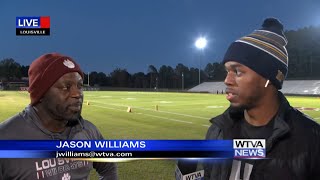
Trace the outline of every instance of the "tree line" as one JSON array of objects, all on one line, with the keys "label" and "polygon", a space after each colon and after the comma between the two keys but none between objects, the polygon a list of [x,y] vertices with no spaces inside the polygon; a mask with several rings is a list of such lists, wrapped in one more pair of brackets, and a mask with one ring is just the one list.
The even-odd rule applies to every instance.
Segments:
[{"label": "tree line", "polygon": [[[118,68],[114,70],[109,74],[94,71],[90,73],[88,79],[88,74],[84,74],[84,84],[92,86],[127,87],[125,88],[148,88],[181,89],[185,89],[193,87],[199,84],[199,68],[188,67],[180,63],[174,67],[163,65],[158,69],[154,65],[149,65],[146,73],[140,72],[130,74],[126,69]],[[285,34],[288,40],[287,50],[289,55],[289,69],[287,79],[320,79],[320,27],[314,27],[310,26],[302,29],[286,31]],[[21,81],[22,77],[27,77],[29,66],[21,65],[12,58],[7,58],[0,61],[0,82]],[[220,81],[224,80],[226,73],[224,69],[224,65],[217,61],[212,60],[213,63],[208,63],[205,68],[200,70],[201,82],[210,81]]]},{"label": "tree line", "polygon": [[[139,72],[131,74],[125,69],[118,68],[114,70],[109,74],[105,74],[104,72],[98,72],[94,71],[89,74],[84,73],[84,84],[91,86],[117,87],[136,88],[155,88],[174,89],[191,88],[199,83],[199,68],[190,68],[186,66],[179,62],[174,68],[170,66],[163,65],[158,69],[152,65],[148,66],[147,73]],[[21,81],[23,77],[28,77],[28,72],[29,66],[25,66],[21,65],[11,58],[7,58],[0,61],[0,81],[5,82],[17,82]],[[200,71],[201,82],[208,81],[217,80],[223,80],[224,76],[224,66],[220,63],[210,63],[204,68],[206,69]]]}]

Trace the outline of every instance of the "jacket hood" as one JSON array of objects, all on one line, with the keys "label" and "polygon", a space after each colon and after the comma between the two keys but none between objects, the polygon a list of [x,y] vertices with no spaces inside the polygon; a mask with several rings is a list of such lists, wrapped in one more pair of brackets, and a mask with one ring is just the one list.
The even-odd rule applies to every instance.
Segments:
[{"label": "jacket hood", "polygon": [[70,134],[52,132],[45,128],[42,123],[34,107],[30,105],[25,108],[25,109],[22,113],[27,115],[23,117],[28,117],[28,120],[35,124],[36,127],[39,128],[40,131],[48,136],[53,140],[64,140],[68,139],[69,136],[71,136],[77,132],[81,131],[84,127],[83,125],[84,121],[82,117],[80,115],[80,118],[74,123],[68,123],[68,126],[71,126],[71,129]]}]

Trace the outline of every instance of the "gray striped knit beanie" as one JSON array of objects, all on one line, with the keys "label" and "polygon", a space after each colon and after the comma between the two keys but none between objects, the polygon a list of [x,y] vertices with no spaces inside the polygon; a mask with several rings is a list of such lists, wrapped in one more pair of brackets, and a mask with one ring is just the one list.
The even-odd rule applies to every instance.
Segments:
[{"label": "gray striped knit beanie", "polygon": [[283,26],[279,20],[274,18],[266,18],[263,23],[262,28],[254,31],[252,33],[237,40],[230,45],[223,59],[223,63],[230,61],[235,61],[240,63],[248,67],[263,77],[271,81],[274,86],[278,89],[281,89],[283,82],[287,75],[288,67],[288,54],[285,46],[287,45],[287,40],[283,32]]}]

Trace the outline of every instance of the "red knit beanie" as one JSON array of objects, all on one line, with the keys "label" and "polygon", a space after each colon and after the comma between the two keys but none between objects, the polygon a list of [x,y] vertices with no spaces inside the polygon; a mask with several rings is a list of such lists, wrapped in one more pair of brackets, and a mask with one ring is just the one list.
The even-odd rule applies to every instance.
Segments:
[{"label": "red knit beanie", "polygon": [[34,105],[39,102],[39,101],[52,85],[62,76],[67,73],[73,72],[77,72],[83,77],[83,73],[81,70],[79,65],[70,57],[66,56],[56,53],[46,54],[41,56],[31,63],[28,73],[29,77],[29,86],[28,90],[30,94],[31,101],[31,105]]}]

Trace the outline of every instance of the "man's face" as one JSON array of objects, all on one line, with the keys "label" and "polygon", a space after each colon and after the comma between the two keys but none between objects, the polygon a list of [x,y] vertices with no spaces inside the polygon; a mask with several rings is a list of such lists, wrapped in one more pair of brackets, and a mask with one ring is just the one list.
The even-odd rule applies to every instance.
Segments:
[{"label": "man's face", "polygon": [[227,86],[226,91],[227,95],[226,97],[230,102],[232,107],[237,108],[249,109],[254,107],[260,103],[261,99],[265,93],[266,88],[264,86],[266,82],[266,79],[259,75],[254,71],[247,67],[239,63],[232,61],[228,61],[230,62],[225,63],[225,68],[227,72],[227,75],[224,82]]},{"label": "man's face", "polygon": [[67,121],[77,120],[80,116],[82,108],[83,96],[82,88],[83,86],[83,81],[81,75],[77,72],[72,72],[64,75],[58,79],[52,87],[48,90],[44,96],[41,101],[43,105],[54,119],[59,120],[69,120]]}]

